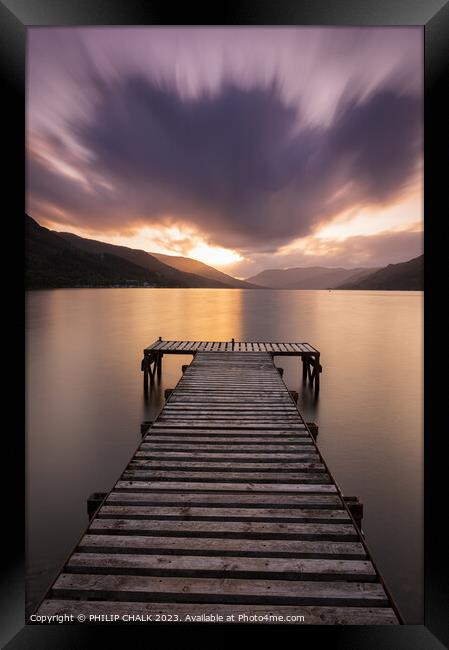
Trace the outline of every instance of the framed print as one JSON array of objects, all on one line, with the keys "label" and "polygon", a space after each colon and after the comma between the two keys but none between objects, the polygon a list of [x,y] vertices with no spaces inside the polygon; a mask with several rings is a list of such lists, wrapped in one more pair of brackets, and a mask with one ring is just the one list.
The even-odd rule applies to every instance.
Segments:
[{"label": "framed print", "polygon": [[[273,640],[286,631],[305,643],[323,642],[344,648],[438,648],[449,641],[444,537],[441,533],[445,477],[440,418],[442,398],[439,301],[435,280],[445,275],[431,249],[442,198],[443,94],[449,12],[445,2],[248,3],[200,14],[191,6],[172,16],[161,3],[93,3],[1,2],[2,64],[8,169],[6,225],[24,252],[25,309],[11,323],[17,336],[24,324],[25,339],[6,346],[14,368],[23,349],[24,381],[11,391],[20,400],[7,461],[3,639],[8,648],[92,647],[112,635],[114,640],[150,634],[219,643],[257,632]],[[4,288],[12,293],[16,272]]]}]

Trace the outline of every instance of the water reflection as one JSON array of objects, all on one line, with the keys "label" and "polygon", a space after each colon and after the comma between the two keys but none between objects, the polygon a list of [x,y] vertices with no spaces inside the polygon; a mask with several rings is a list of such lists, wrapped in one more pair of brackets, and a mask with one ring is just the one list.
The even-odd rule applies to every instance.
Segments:
[{"label": "water reflection", "polygon": [[320,427],[318,442],[332,472],[345,493],[358,496],[365,505],[364,527],[368,543],[392,593],[410,623],[422,621],[422,296],[419,292],[364,292],[135,289],[32,291],[27,298],[27,524],[28,598],[29,604],[39,597],[87,524],[86,500],[91,492],[109,490],[139,443],[141,421],[152,420],[163,406],[165,388],[174,388],[181,375],[181,366],[191,361],[191,355],[164,356],[161,380],[145,400],[140,369],[143,348],[159,337],[171,339],[308,341],[320,350],[323,368],[319,401],[315,401],[310,390],[303,391],[301,363],[298,358],[276,357],[276,364],[284,368],[284,379],[289,389],[299,391],[299,405],[307,421],[317,421]]}]

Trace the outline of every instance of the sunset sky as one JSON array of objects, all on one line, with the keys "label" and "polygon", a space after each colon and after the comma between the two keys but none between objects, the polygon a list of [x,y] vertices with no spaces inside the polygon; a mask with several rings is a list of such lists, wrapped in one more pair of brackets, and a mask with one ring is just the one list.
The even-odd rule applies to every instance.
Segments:
[{"label": "sunset sky", "polygon": [[146,250],[193,257],[242,278],[264,269],[297,266],[378,266],[412,258],[422,253],[423,206],[422,185],[423,28],[107,28],[30,28],[28,32],[27,123],[27,212],[43,226]]}]

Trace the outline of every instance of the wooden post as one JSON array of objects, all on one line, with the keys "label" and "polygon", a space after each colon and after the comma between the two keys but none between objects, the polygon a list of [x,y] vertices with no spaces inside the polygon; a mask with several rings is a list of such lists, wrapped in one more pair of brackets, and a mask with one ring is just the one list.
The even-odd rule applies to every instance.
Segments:
[{"label": "wooden post", "polygon": [[320,361],[320,355],[319,353],[315,356],[314,361],[314,374],[315,392],[315,396],[318,396],[319,391],[320,387],[320,374],[321,370]]},{"label": "wooden post", "polygon": [[314,440],[316,440],[318,435],[319,429],[318,425],[314,422],[306,422],[306,424]]},{"label": "wooden post", "polygon": [[158,352],[156,364],[157,366],[157,372],[158,378],[160,381],[162,369],[162,360],[163,354],[162,352]]},{"label": "wooden post", "polygon": [[288,392],[290,393],[290,394],[296,403],[298,401],[299,395],[297,391],[292,390]]},{"label": "wooden post", "polygon": [[99,507],[105,498],[108,493],[100,492],[94,492],[88,497],[87,502],[87,511],[89,522],[93,517],[96,511]]},{"label": "wooden post", "polygon": [[302,379],[303,383],[306,383],[307,379],[307,373],[308,361],[307,357],[302,356]]},{"label": "wooden post", "polygon": [[358,497],[348,496],[344,496],[343,498],[346,504],[354,519],[356,524],[361,532],[362,521],[363,517],[363,503],[360,502]]},{"label": "wooden post", "polygon": [[234,338],[232,338],[232,350],[234,350],[235,342]]},{"label": "wooden post", "polygon": [[141,364],[141,368],[144,374],[144,393],[148,395],[148,359],[146,354],[145,354]]},{"label": "wooden post", "polygon": [[143,421],[140,426],[142,438],[146,435],[153,423],[153,421]]},{"label": "wooden post", "polygon": [[166,399],[170,396],[174,389],[168,388],[169,389],[165,389],[164,394],[165,399]]},{"label": "wooden post", "polygon": [[313,372],[314,366],[312,361],[311,363],[309,359],[308,361],[307,372],[308,376],[309,384],[311,387],[313,384]]},{"label": "wooden post", "polygon": [[282,377],[284,373],[284,369],[280,367],[277,368],[277,369],[281,377]]},{"label": "wooden post", "polygon": [[182,370],[183,375],[189,366],[189,364],[183,364],[181,370],[182,368]]}]

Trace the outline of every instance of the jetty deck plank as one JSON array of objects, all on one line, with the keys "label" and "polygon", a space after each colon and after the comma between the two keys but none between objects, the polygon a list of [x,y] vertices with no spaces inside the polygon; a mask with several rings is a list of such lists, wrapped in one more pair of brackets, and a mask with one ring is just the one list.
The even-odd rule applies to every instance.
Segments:
[{"label": "jetty deck plank", "polygon": [[300,343],[296,342],[289,343],[281,342],[237,341],[186,341],[158,340],[144,349],[149,352],[154,351],[183,354],[201,351],[225,352],[232,351],[238,353],[261,353],[268,352],[277,355],[298,355],[310,353],[315,354],[319,351],[308,343],[304,342]]},{"label": "jetty deck plank", "polygon": [[184,616],[235,615],[235,622],[250,622],[244,617],[257,616],[264,622],[299,622],[307,624],[396,624],[400,622],[363,539],[308,428],[273,362],[273,355],[317,355],[319,351],[304,343],[158,341],[145,350],[147,354],[195,354],[193,359],[112,490],[108,494],[37,611],[41,615],[69,613],[86,616],[139,614],[150,618],[169,614],[173,622],[186,620]]}]

